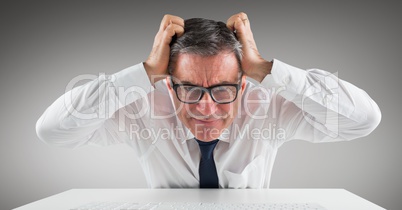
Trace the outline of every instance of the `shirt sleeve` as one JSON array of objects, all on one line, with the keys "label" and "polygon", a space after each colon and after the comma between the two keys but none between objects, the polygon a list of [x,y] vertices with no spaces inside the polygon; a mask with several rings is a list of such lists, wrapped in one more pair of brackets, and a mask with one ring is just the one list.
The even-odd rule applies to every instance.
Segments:
[{"label": "shirt sleeve", "polygon": [[274,59],[271,74],[267,75],[261,83],[262,86],[269,88],[272,92],[274,107],[273,113],[277,116],[277,122],[279,127],[285,130],[286,140],[291,140],[296,139],[314,142],[324,142],[346,140],[350,140],[368,135],[377,127],[381,120],[381,113],[379,108],[366,92],[350,83],[339,79],[336,74],[318,69],[313,69],[303,70]]},{"label": "shirt sleeve", "polygon": [[91,81],[68,91],[60,97],[52,104],[48,107],[36,123],[36,129],[38,137],[46,143],[53,145],[72,148],[91,143],[107,145],[107,144],[120,143],[122,132],[118,132],[115,124],[116,120],[113,116],[119,109],[139,100],[146,98],[148,93],[152,91],[153,89],[142,63],[141,63],[120,71],[111,75],[102,75]]}]

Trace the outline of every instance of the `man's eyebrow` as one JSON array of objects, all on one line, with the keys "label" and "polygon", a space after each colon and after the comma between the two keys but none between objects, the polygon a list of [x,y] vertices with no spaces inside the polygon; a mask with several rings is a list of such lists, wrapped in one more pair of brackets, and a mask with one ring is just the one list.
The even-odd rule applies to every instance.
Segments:
[{"label": "man's eyebrow", "polygon": [[[228,84],[237,84],[238,82],[239,81],[234,82],[232,81],[228,81],[224,80],[226,81],[221,81],[218,83],[210,85],[211,86],[221,85]],[[195,83],[185,80],[180,80],[179,84],[191,85],[198,86],[202,87],[202,85],[198,84],[193,84]]]},{"label": "man's eyebrow", "polygon": [[182,84],[191,85],[200,86],[197,84],[195,84],[189,81],[184,80],[180,80],[181,85]]}]

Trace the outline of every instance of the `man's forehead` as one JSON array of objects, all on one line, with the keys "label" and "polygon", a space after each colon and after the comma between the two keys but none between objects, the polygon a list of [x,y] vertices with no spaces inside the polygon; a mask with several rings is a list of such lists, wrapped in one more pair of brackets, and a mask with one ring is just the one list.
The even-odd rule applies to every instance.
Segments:
[{"label": "man's forehead", "polygon": [[234,53],[228,53],[224,52],[217,55],[211,56],[205,56],[190,54],[181,54],[178,58],[176,64],[176,68],[174,72],[174,77],[182,82],[201,85],[204,84],[211,84],[230,83],[237,82],[240,74],[240,68],[237,60]]}]

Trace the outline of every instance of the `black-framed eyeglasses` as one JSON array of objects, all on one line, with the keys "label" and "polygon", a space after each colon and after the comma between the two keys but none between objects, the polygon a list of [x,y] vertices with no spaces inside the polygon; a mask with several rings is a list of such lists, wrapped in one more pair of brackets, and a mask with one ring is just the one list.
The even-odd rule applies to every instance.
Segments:
[{"label": "black-framed eyeglasses", "polygon": [[231,103],[236,100],[241,84],[241,78],[238,84],[222,84],[211,86],[207,88],[194,85],[190,84],[175,84],[171,77],[172,86],[174,90],[179,101],[189,104],[194,104],[199,102],[207,91],[211,97],[213,101],[219,104],[226,104]]}]

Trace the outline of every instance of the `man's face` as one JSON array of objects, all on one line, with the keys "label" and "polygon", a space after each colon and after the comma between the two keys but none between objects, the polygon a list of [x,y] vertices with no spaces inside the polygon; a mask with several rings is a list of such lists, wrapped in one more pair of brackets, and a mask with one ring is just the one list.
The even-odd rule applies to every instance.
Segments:
[{"label": "man's face", "polygon": [[176,66],[173,72],[173,79],[175,83],[189,84],[207,88],[215,85],[224,84],[239,84],[241,79],[241,87],[238,93],[237,99],[231,103],[227,104],[219,104],[213,101],[211,97],[208,93],[204,94],[199,102],[194,104],[187,104],[179,101],[170,83],[168,81],[168,87],[173,98],[176,109],[176,113],[181,121],[194,135],[198,139],[204,141],[210,141],[218,138],[221,134],[233,121],[237,115],[238,109],[245,86],[245,77],[239,78],[239,65],[234,53],[223,52],[217,55],[208,57],[191,54],[180,54],[177,59]]}]

